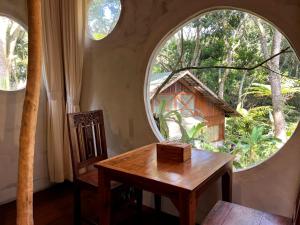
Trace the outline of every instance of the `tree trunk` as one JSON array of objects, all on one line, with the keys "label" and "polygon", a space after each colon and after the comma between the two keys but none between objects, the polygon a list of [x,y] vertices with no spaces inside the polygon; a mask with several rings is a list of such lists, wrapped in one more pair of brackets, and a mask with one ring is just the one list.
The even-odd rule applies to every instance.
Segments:
[{"label": "tree trunk", "polygon": [[[225,69],[224,72],[224,73],[219,79],[219,89],[218,94],[219,98],[224,99],[225,85],[225,83],[230,71],[229,69]],[[230,66],[232,65],[233,57],[233,51],[235,51],[231,48],[230,48],[227,54],[226,62],[226,66]]]},{"label": "tree trunk", "polygon": [[190,66],[198,66],[199,61],[199,57],[201,52],[200,44],[201,34],[200,26],[198,25],[196,28],[196,33],[195,44],[195,48],[193,54],[192,60],[191,61]]},{"label": "tree trunk", "polygon": [[[286,135],[286,124],[283,111],[284,105],[284,100],[281,91],[281,76],[269,70],[269,80],[271,87],[271,91],[272,103],[274,123],[275,136],[285,142],[287,138]],[[267,58],[271,55],[274,55],[280,52],[281,49],[282,37],[281,33],[275,28],[274,33],[271,51],[268,50],[267,42],[266,37],[266,32],[263,26],[259,20],[255,19],[253,20],[257,25],[260,31],[260,37],[261,47],[265,58]],[[279,71],[280,57],[278,56],[269,61],[267,65],[274,71]]]},{"label": "tree trunk", "polygon": [[238,104],[242,104],[243,100],[242,102],[242,97],[243,93],[244,85],[247,73],[249,72],[245,71],[244,71],[241,82],[240,83],[238,95]]},{"label": "tree trunk", "polygon": [[[281,91],[281,76],[271,71],[269,73],[269,80],[271,87],[272,98],[273,112],[274,122],[275,132],[275,136],[283,141],[286,141],[286,124],[283,111],[284,105],[284,100]],[[280,32],[276,30],[274,34],[272,50],[272,55],[277,53],[280,51],[282,39],[282,36]],[[279,71],[280,57],[276,57],[270,61],[270,65],[272,70],[277,71]]]},{"label": "tree trunk", "polygon": [[176,62],[175,69],[179,68],[184,67],[184,61],[183,57],[184,53],[184,42],[183,29],[181,29],[180,32],[180,36],[178,40],[177,41],[177,47],[178,57],[178,61]]},{"label": "tree trunk", "polygon": [[34,156],[35,138],[39,100],[41,80],[41,70],[42,48],[41,19],[41,0],[27,0],[28,12],[29,53],[28,68],[27,85],[23,109],[21,127],[19,145],[19,158],[18,179],[17,202],[17,218],[16,225],[33,225],[33,170]]},{"label": "tree trunk", "polygon": [[263,54],[266,59],[270,57],[270,55],[267,44],[266,35],[267,35],[265,30],[263,26],[259,20],[257,18],[253,17],[254,22],[256,23],[260,31],[260,39],[261,47]]},{"label": "tree trunk", "polygon": [[[241,38],[241,34],[243,34],[240,32],[243,25],[246,20],[246,17],[244,17],[240,22],[238,27],[234,30],[231,36],[226,41],[225,39],[226,48],[228,49],[227,56],[225,60],[226,66],[232,66],[233,60],[233,55],[237,47],[238,47],[240,43],[238,40],[237,43],[230,43],[230,39],[234,40],[237,38]],[[225,69],[223,76],[219,77],[219,87],[218,96],[222,99],[224,99],[225,85],[225,83],[230,72],[230,70],[229,69]]]}]

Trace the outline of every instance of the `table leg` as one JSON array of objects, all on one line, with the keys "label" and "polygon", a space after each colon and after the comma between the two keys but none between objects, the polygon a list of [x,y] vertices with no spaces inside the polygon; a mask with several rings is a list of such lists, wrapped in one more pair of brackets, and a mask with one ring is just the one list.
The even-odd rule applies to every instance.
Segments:
[{"label": "table leg", "polygon": [[187,193],[184,193],[180,194],[179,199],[179,205],[180,221],[180,225],[195,225],[196,221],[196,202],[197,200],[194,192],[186,194]]},{"label": "table leg", "polygon": [[111,207],[111,195],[110,180],[109,178],[101,168],[98,169],[99,191],[99,205],[100,203],[99,212],[99,225],[110,225],[110,221],[111,217],[110,215]]},{"label": "table leg", "polygon": [[161,211],[161,196],[157,194],[154,194],[155,202],[155,207],[156,213],[160,213]]},{"label": "table leg", "polygon": [[232,202],[232,170],[228,170],[222,177],[222,199],[223,201]]}]

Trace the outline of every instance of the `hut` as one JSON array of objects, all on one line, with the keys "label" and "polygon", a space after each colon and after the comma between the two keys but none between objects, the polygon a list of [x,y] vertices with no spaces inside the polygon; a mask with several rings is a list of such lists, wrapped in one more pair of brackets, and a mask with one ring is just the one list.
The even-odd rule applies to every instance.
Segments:
[{"label": "hut", "polygon": [[[207,137],[209,141],[217,143],[223,143],[225,136],[224,137],[225,129],[225,117],[235,116],[238,115],[237,111],[230,106],[230,105],[220,98],[211,90],[192,74],[190,71],[187,70],[174,75],[162,88],[159,93],[156,93],[158,89],[164,82],[171,73],[170,72],[153,74],[150,77],[150,99],[152,111],[153,113],[157,113],[162,100],[166,102],[165,110],[168,111],[176,110],[181,114],[184,119],[184,124],[189,127],[198,122],[204,122],[207,127]],[[169,122],[167,126],[171,127],[170,132],[170,138],[175,138],[180,135],[180,131],[174,123]]]}]

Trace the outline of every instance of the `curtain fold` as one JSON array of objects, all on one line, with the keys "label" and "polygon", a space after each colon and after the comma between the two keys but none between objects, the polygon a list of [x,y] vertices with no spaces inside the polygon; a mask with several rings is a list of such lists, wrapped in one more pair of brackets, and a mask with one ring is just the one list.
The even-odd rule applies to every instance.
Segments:
[{"label": "curtain fold", "polygon": [[43,34],[43,42],[44,64],[45,71],[44,76],[45,85],[47,93],[48,104],[47,117],[47,151],[49,175],[51,182],[63,182],[65,178],[64,169],[64,116],[65,112],[64,83],[62,53],[62,47],[61,28],[60,23],[61,19],[60,14],[61,8],[59,0],[42,0]]},{"label": "curtain fold", "polygon": [[[62,0],[62,29],[63,51],[64,73],[65,82],[66,98],[66,113],[72,113],[80,111],[80,99],[82,83],[83,58],[84,54],[85,30],[86,6],[85,8],[86,2],[85,0]],[[67,121],[66,117],[65,124],[65,146],[64,151],[66,170],[65,170],[68,177],[72,174],[72,169],[70,153],[70,146],[68,136]]]},{"label": "curtain fold", "polygon": [[80,110],[80,100],[83,62],[84,48],[85,26],[85,10],[86,0],[43,0],[42,10],[43,22],[43,41],[44,63],[44,77],[48,100],[47,146],[48,164],[50,182],[63,182],[65,179],[72,180],[72,173],[70,152],[69,148],[68,133],[66,117],[66,112],[76,112]]},{"label": "curtain fold", "polygon": [[84,46],[86,9],[85,4],[85,0],[63,0],[62,3],[62,12],[67,12],[62,17],[63,38],[64,66],[64,70],[66,91],[67,97],[66,108],[68,113],[73,112],[79,111],[80,108],[79,105],[81,91],[82,75],[83,66]]}]

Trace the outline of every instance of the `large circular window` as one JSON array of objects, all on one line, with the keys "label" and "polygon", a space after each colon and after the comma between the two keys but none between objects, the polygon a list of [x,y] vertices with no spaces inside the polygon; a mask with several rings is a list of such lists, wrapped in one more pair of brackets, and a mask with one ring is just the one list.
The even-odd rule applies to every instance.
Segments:
[{"label": "large circular window", "polygon": [[191,143],[194,147],[217,152],[227,152],[235,155],[234,165],[236,169],[247,168],[265,160],[271,156],[282,147],[293,133],[298,124],[300,104],[300,66],[298,58],[286,38],[271,24],[249,13],[229,9],[231,10],[216,10],[203,14],[183,25],[169,36],[157,50],[151,62],[148,77],[147,90],[148,106],[151,116],[151,122],[160,132],[159,136],[165,139]]},{"label": "large circular window", "polygon": [[121,11],[121,4],[120,0],[95,0],[91,1],[88,13],[88,30],[90,37],[94,39],[94,40],[98,40],[102,39],[108,35],[113,30],[117,23],[119,19]]},{"label": "large circular window", "polygon": [[28,51],[28,36],[27,32],[21,25],[9,18],[0,15],[0,90],[11,91],[22,89],[26,87],[27,73]]}]

